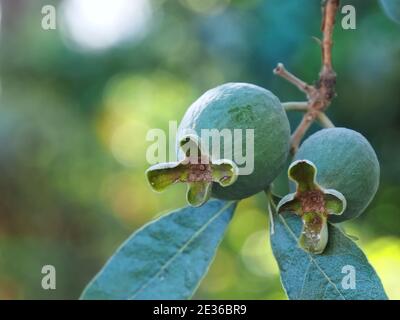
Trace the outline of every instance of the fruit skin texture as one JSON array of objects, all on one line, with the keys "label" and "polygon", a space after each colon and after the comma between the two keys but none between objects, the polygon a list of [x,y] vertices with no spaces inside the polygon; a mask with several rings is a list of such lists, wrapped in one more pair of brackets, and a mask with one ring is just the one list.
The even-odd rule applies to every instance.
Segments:
[{"label": "fruit skin texture", "polygon": [[391,18],[394,21],[398,23],[400,23],[400,1],[398,0],[380,0],[381,5],[383,9],[387,16]]},{"label": "fruit skin texture", "polygon": [[[233,159],[228,159],[235,161],[235,154],[240,153],[246,156],[246,129],[254,129],[254,171],[249,175],[239,175],[236,182],[228,187],[222,187],[214,182],[212,189],[212,196],[223,199],[236,200],[248,197],[263,190],[272,182],[282,169],[288,156],[290,144],[290,126],[285,112],[278,98],[268,90],[255,85],[244,83],[228,83],[209,90],[189,107],[180,124],[177,137],[178,141],[187,129],[192,129],[201,138],[201,129],[215,129],[219,130],[230,129],[233,137],[233,129],[242,129],[242,151],[234,147],[233,154]],[[224,154],[224,140],[220,139],[220,154],[222,159]],[[212,157],[212,144],[210,138],[208,152]]]},{"label": "fruit skin texture", "polygon": [[334,189],[342,193],[347,201],[347,207],[343,214],[339,216],[330,216],[329,221],[336,223],[348,220],[359,216],[366,208],[373,198],[378,188],[379,184],[380,169],[378,160],[374,150],[365,137],[356,131],[344,128],[331,128],[321,130],[311,136],[303,142],[295,157],[296,160],[305,159],[313,162],[317,168],[317,181],[323,188]]}]

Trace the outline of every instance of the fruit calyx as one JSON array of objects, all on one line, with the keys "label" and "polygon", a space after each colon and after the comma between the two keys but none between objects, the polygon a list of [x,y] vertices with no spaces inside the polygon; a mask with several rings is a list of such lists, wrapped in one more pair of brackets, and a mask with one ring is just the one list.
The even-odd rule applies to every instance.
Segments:
[{"label": "fruit calyx", "polygon": [[146,175],[151,187],[158,192],[165,190],[169,186],[179,182],[187,184],[187,188],[186,199],[190,206],[197,207],[203,205],[211,196],[212,182],[219,183],[223,188],[233,184],[236,180],[238,176],[238,167],[233,161],[226,159],[221,159],[215,160],[210,158],[206,151],[201,148],[200,138],[195,135],[191,134],[183,136],[179,143],[181,149],[185,155],[182,161],[176,162],[162,163],[151,166],[146,172]]},{"label": "fruit calyx", "polygon": [[323,252],[328,242],[328,228],[327,223],[329,215],[341,215],[344,211],[346,207],[346,199],[341,193],[335,190],[322,188],[316,181],[317,172],[317,168],[311,161],[305,160],[297,160],[291,164],[288,170],[288,177],[296,183],[296,192],[289,194],[282,198],[277,207],[278,213],[290,211],[301,217],[303,223],[303,227],[299,241],[300,247],[309,252],[315,254],[319,254]]}]

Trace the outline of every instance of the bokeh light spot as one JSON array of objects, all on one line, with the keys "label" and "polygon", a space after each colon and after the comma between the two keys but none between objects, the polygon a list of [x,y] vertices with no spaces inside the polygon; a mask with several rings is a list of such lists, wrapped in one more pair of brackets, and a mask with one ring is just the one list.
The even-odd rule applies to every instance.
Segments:
[{"label": "bokeh light spot", "polygon": [[371,263],[380,277],[386,292],[390,299],[400,299],[400,279],[399,275],[400,257],[400,239],[393,237],[386,237],[384,238],[379,238],[371,242],[363,247],[368,258]]},{"label": "bokeh light spot", "polygon": [[64,28],[66,39],[70,41],[80,49],[89,50],[101,50],[106,49],[126,40],[137,41],[143,38],[147,32],[149,28],[152,15],[152,8],[148,0],[115,0],[111,1],[105,0],[65,0],[62,5],[62,13],[61,20]]},{"label": "bokeh light spot", "polygon": [[279,270],[275,261],[273,257],[269,239],[268,234],[268,230],[262,230],[254,233],[248,237],[243,246],[241,252],[241,256],[244,264],[249,271],[258,276],[265,277],[275,276],[279,274]]}]

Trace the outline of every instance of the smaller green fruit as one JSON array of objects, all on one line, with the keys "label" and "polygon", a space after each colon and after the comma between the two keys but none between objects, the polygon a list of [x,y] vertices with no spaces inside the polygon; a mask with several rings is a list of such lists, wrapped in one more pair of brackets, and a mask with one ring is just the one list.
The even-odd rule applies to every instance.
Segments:
[{"label": "smaller green fruit", "polygon": [[359,133],[353,130],[342,128],[330,128],[321,130],[311,136],[303,142],[296,155],[294,160],[307,160],[312,162],[317,168],[317,175],[316,180],[321,187],[328,189],[334,189],[341,193],[346,198],[347,206],[342,215],[329,217],[329,221],[336,223],[348,220],[359,216],[367,207],[373,198],[378,188],[380,172],[379,163],[376,155],[373,149],[367,140]]},{"label": "smaller green fruit", "polygon": [[398,0],[380,0],[381,5],[383,9],[387,16],[395,22],[400,23],[400,1]]}]

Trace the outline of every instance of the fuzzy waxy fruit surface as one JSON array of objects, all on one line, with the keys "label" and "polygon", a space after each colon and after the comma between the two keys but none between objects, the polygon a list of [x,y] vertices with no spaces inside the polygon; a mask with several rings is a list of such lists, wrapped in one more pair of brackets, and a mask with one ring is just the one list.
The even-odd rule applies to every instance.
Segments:
[{"label": "fuzzy waxy fruit surface", "polygon": [[316,180],[321,187],[328,189],[333,189],[341,193],[345,197],[347,204],[345,211],[340,215],[330,216],[329,221],[336,223],[351,219],[360,215],[366,208],[373,198],[378,188],[379,183],[380,169],[377,157],[372,147],[366,139],[359,133],[353,130],[342,128],[331,128],[321,130],[311,136],[303,142],[296,155],[294,160],[307,160],[312,162],[315,166],[317,170]]},{"label": "fuzzy waxy fruit surface", "polygon": [[400,24],[400,1],[398,0],[380,0],[381,5],[383,9],[387,16],[391,18],[394,21]]},{"label": "fuzzy waxy fruit surface", "polygon": [[[255,85],[243,83],[228,83],[210,90],[205,93],[189,107],[179,126],[177,138],[180,161],[176,163],[156,165],[147,170],[147,175],[151,184],[156,190],[159,179],[163,180],[163,186],[179,182],[186,182],[189,186],[187,199],[189,204],[197,206],[203,204],[212,194],[215,198],[234,200],[246,198],[265,189],[274,179],[283,167],[288,156],[290,140],[290,129],[288,119],[278,98],[269,91]],[[209,164],[197,166],[196,162],[203,164],[203,160],[209,160]],[[253,169],[247,173],[241,169],[249,167]],[[194,148],[186,148],[187,144],[197,146]],[[194,155],[190,150],[198,150]]]}]

